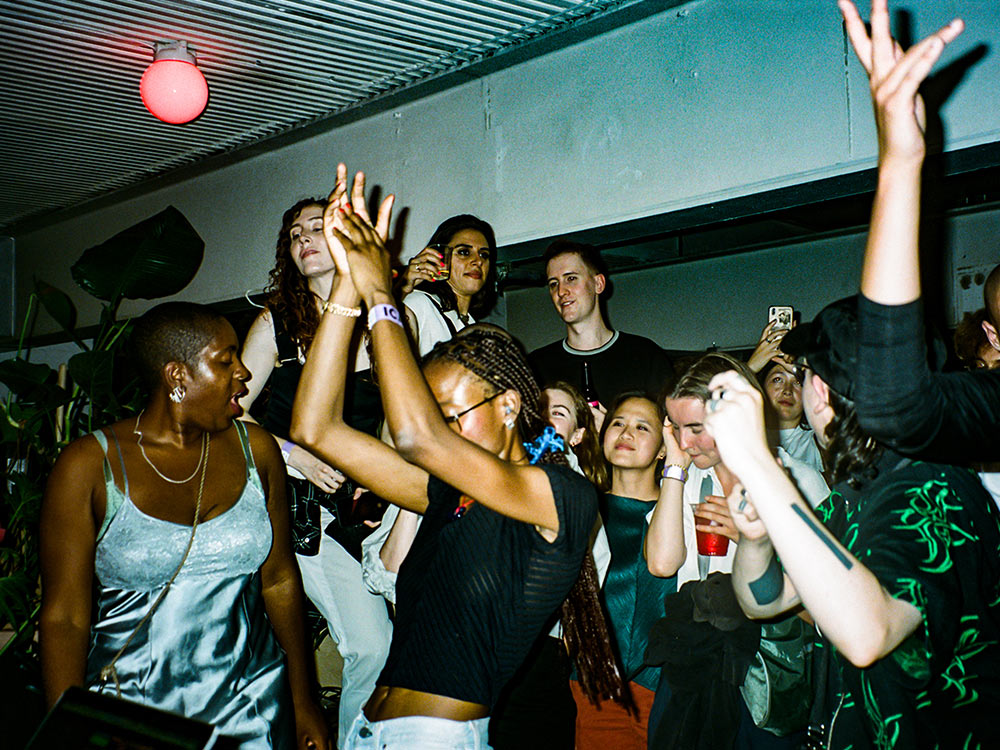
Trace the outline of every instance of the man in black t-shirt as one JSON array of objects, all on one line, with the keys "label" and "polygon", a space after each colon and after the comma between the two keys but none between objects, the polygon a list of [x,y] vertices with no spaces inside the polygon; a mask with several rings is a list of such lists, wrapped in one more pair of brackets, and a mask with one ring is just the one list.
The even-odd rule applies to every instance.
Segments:
[{"label": "man in black t-shirt", "polygon": [[542,386],[562,379],[583,391],[583,363],[587,362],[591,380],[599,405],[593,409],[599,426],[607,407],[611,406],[618,394],[628,391],[644,391],[655,399],[673,377],[673,367],[669,356],[655,343],[647,338],[611,329],[605,322],[600,306],[600,296],[607,287],[607,273],[598,250],[592,246],[558,239],[548,247],[543,256],[546,266],[547,285],[553,304],[566,325],[567,337],[533,351],[528,357]]}]

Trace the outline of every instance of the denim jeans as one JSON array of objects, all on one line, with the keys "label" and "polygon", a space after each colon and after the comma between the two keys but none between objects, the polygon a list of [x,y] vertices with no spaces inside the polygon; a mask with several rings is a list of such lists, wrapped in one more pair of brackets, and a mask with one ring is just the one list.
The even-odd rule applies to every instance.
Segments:
[{"label": "denim jeans", "polygon": [[374,722],[370,722],[362,712],[355,719],[347,735],[343,750],[491,750],[487,740],[489,718],[463,722],[434,717],[418,716],[403,717]]}]

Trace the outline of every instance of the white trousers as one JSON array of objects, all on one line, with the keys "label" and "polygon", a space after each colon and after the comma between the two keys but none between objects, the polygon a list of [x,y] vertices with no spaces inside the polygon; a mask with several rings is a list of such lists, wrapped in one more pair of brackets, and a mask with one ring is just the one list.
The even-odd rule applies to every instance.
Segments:
[{"label": "white trousers", "polygon": [[471,721],[461,722],[441,718],[421,716],[409,716],[375,722],[370,722],[362,713],[354,720],[345,750],[491,750],[488,741],[489,717]]},{"label": "white trousers", "polygon": [[[321,537],[319,552],[314,556],[296,555],[306,594],[327,621],[330,633],[344,662],[340,705],[337,748],[341,748],[353,721],[373,691],[375,683],[387,657],[392,631],[384,598],[368,590],[362,579],[361,566],[341,545],[324,533]],[[321,509],[321,530],[333,520],[333,516],[325,509]]]}]

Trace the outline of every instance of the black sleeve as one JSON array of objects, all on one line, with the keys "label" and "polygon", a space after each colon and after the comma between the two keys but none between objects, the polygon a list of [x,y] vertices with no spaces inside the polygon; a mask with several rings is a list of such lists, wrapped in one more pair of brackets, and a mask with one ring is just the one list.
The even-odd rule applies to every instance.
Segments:
[{"label": "black sleeve", "polygon": [[859,368],[856,395],[856,406],[861,427],[871,436],[897,450],[929,460],[954,463],[997,460],[1000,456],[1000,372],[933,373],[928,365],[920,301],[898,306],[880,305],[861,296],[859,300]]}]

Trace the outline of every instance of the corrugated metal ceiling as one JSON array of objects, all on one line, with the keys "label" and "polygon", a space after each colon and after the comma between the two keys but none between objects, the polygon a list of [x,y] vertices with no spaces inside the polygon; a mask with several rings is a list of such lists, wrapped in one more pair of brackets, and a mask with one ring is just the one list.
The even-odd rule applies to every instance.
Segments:
[{"label": "corrugated metal ceiling", "polygon": [[[324,119],[381,96],[458,69],[594,17],[633,4],[636,0],[267,0],[0,0],[0,231],[162,175],[218,154],[228,153]],[[154,42],[186,39],[211,87],[206,113],[186,126],[160,123],[145,110],[138,94],[139,77],[151,61]]]}]

